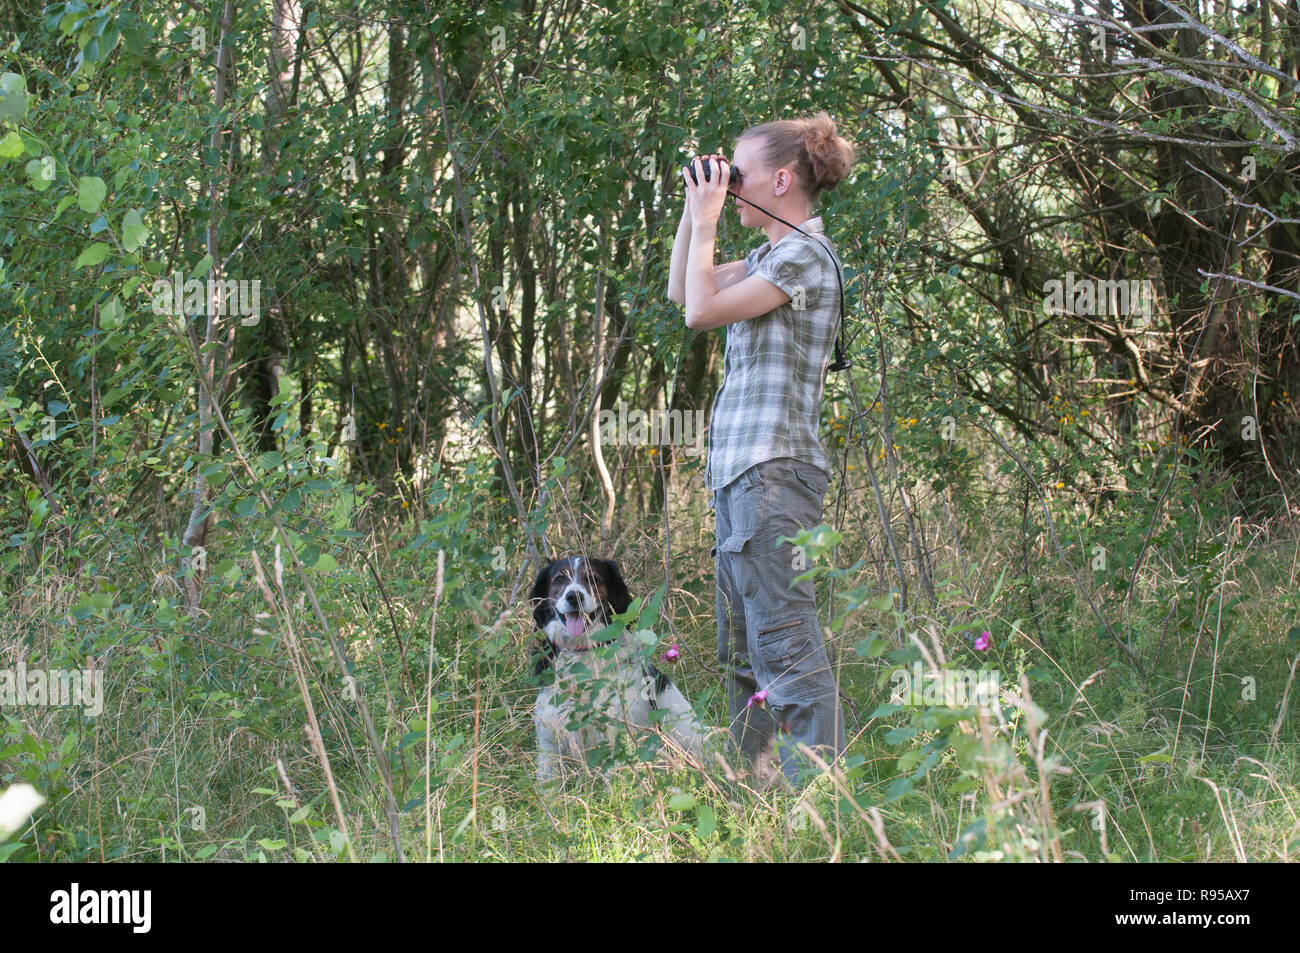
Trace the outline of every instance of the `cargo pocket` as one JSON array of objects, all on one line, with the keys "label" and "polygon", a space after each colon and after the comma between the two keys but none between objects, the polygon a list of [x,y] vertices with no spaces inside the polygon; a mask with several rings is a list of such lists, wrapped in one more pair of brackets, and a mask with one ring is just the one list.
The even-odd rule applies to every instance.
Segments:
[{"label": "cargo pocket", "polygon": [[763,618],[755,640],[756,652],[770,679],[769,698],[776,706],[788,701],[807,701],[835,689],[821,633],[815,628],[815,612],[785,613]]},{"label": "cargo pocket", "polygon": [[746,531],[734,532],[719,544],[718,551],[730,554],[728,562],[733,580],[743,598],[752,599],[757,591],[757,575],[752,564],[752,546],[747,554],[746,547],[753,535],[753,529]]},{"label": "cargo pocket", "polygon": [[806,488],[819,497],[823,497],[829,485],[829,481],[825,474],[816,468],[811,466],[801,465],[793,469],[794,476]]}]

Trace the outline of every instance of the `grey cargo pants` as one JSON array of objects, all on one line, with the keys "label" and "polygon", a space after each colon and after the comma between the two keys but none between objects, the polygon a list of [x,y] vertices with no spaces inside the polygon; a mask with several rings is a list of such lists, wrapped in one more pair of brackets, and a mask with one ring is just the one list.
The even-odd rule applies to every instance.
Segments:
[{"label": "grey cargo pants", "polygon": [[[757,464],[715,493],[711,506],[715,509],[718,655],[728,683],[733,737],[750,767],[775,742],[783,775],[794,786],[800,768],[807,764],[794,746],[800,741],[830,762],[846,748],[844,716],[817,616],[813,581],[790,584],[805,568],[797,568],[792,543],[777,544],[777,539],[819,524],[828,480],[824,473],[812,465],[786,457]],[[763,704],[750,701],[759,690],[767,693]]]}]

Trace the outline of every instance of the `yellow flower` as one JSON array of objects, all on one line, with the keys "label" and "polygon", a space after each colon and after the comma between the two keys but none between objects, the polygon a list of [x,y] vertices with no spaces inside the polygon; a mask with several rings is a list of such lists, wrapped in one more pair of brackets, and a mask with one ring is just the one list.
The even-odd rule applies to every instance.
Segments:
[{"label": "yellow flower", "polygon": [[378,425],[378,429],[385,429],[387,425],[385,422],[380,422]]},{"label": "yellow flower", "polygon": [[1066,485],[1062,482],[1058,482],[1054,485],[1056,489],[1063,489]]}]

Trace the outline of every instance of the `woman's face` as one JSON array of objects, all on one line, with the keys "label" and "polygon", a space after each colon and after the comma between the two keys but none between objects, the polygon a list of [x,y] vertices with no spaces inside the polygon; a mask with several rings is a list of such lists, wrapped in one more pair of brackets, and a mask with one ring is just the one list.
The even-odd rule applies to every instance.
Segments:
[{"label": "woman's face", "polygon": [[[740,183],[731,185],[730,190],[738,196],[768,208],[772,208],[779,198],[775,195],[774,177],[775,170],[768,169],[762,158],[762,143],[755,137],[738,140],[730,163],[741,170],[743,174]],[[763,227],[772,221],[771,217],[759,211],[748,204],[732,198],[738,209],[741,227]]]}]

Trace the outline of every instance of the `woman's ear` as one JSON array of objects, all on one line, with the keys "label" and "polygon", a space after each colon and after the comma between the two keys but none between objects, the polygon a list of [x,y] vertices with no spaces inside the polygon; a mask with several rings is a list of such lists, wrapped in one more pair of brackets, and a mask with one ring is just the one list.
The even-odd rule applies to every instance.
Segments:
[{"label": "woman's ear", "polygon": [[547,564],[540,571],[530,593],[530,599],[534,605],[533,616],[538,629],[544,629],[546,624],[549,620],[547,608],[545,602],[548,596],[551,565]]},{"label": "woman's ear", "polygon": [[615,614],[620,614],[626,611],[631,602],[631,598],[617,564],[610,560],[599,560],[605,571],[609,604]]}]

